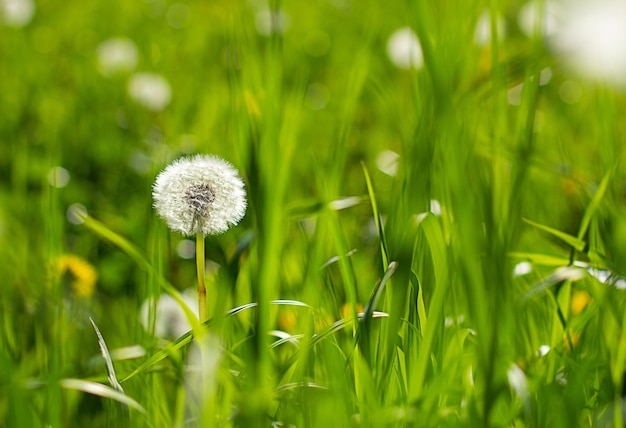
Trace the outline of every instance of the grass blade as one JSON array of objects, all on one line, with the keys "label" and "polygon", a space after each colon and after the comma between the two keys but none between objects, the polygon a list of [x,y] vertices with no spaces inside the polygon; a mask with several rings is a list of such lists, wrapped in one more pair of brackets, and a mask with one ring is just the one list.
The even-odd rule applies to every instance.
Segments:
[{"label": "grass blade", "polygon": [[138,411],[142,413],[146,413],[146,410],[136,401],[124,394],[108,386],[95,382],[79,379],[67,378],[61,380],[60,383],[63,388],[77,390],[90,394],[114,400]]},{"label": "grass blade", "polygon": [[541,230],[558,239],[566,244],[571,247],[580,252],[584,251],[586,247],[586,243],[581,239],[573,236],[566,233],[550,227],[537,223],[527,219],[522,219],[527,223]]}]

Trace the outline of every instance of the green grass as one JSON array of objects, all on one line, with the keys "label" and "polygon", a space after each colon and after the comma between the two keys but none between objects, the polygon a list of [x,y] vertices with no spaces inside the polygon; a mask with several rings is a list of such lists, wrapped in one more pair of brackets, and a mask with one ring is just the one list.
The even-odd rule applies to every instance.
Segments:
[{"label": "green grass", "polygon": [[[626,317],[625,291],[610,284],[626,274],[626,206],[624,202],[624,92],[576,77],[538,38],[528,38],[516,27],[521,1],[270,1],[269,7],[286,11],[290,26],[282,33],[263,36],[254,29],[259,1],[37,2],[33,21],[21,29],[0,25],[0,426],[623,427]],[[179,257],[177,247],[184,238],[168,231],[152,209],[151,188],[155,175],[173,159],[189,153],[213,153],[226,158],[243,173],[250,205],[242,223],[220,236],[206,238],[209,322],[198,324],[181,292],[196,285],[194,260]],[[130,37],[138,45],[138,70],[165,76],[172,88],[172,102],[161,112],[151,112],[136,104],[126,92],[128,72],[107,77],[98,72],[97,45],[110,37]],[[194,329],[178,338],[155,338],[156,304],[150,304],[148,328],[141,323],[141,305],[164,293],[174,295]],[[387,37],[399,27],[411,26],[422,41],[424,65],[419,71],[398,70],[386,56]],[[72,273],[59,276],[54,267],[62,254],[76,254],[94,266],[98,276],[95,292],[81,297],[71,290]],[[472,42],[476,20],[485,9],[499,12],[508,22],[507,37],[482,48]],[[378,169],[376,159],[383,149],[399,153],[397,174],[391,177]],[[49,185],[48,170],[61,165],[71,175],[64,188]],[[582,92],[579,102],[564,102],[560,91],[574,80]],[[73,204],[82,204],[90,215],[77,225],[66,213]],[[608,269],[615,275],[603,284],[585,268]],[[507,102],[508,90],[524,83],[519,105]],[[514,277],[513,270],[523,260],[532,265],[530,273]],[[546,85],[537,84],[545,66],[553,73]],[[441,212],[431,212],[431,200],[440,202]]]}]

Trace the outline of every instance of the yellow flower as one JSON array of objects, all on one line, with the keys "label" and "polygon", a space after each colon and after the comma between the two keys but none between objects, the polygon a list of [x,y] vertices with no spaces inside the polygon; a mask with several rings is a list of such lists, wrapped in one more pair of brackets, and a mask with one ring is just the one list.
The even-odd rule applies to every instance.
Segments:
[{"label": "yellow flower", "polygon": [[75,255],[66,254],[59,257],[56,262],[56,267],[58,275],[63,281],[67,281],[73,292],[77,297],[90,297],[94,292],[97,279],[97,272],[93,266],[85,260]]},{"label": "yellow flower", "polygon": [[571,300],[571,311],[572,315],[577,315],[581,313],[589,303],[593,300],[589,293],[583,290],[575,290],[572,295]]},{"label": "yellow flower", "polygon": [[570,350],[571,350],[570,341],[571,338],[571,344],[574,348],[578,347],[579,344],[581,339],[581,333],[579,332],[574,331],[570,329],[569,332],[569,336],[567,332],[563,334],[563,344],[565,349]]}]

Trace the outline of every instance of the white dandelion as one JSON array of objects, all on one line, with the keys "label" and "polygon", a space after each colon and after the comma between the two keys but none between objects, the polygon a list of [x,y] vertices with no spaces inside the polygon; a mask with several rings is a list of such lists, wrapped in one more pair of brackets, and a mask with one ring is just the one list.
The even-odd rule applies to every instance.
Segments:
[{"label": "white dandelion", "polygon": [[128,84],[128,93],[133,100],[147,109],[153,111],[161,111],[170,103],[171,97],[171,89],[167,80],[162,76],[153,73],[141,72],[133,75]]},{"label": "white dandelion", "polygon": [[186,236],[219,234],[225,232],[230,226],[235,225],[243,218],[246,210],[246,193],[243,182],[235,168],[229,163],[219,157],[208,155],[198,155],[178,159],[159,174],[153,187],[154,207],[170,228]]},{"label": "white dandelion", "polygon": [[397,67],[405,70],[412,69],[420,69],[423,65],[423,56],[421,44],[415,32],[409,27],[404,27],[395,31],[389,38],[387,45],[387,54],[392,63]]},{"label": "white dandelion", "polygon": [[173,162],[159,174],[153,187],[154,207],[170,228],[187,236],[196,236],[196,257],[200,322],[207,321],[207,310],[205,276],[204,236],[223,233],[231,226],[236,224],[245,216],[246,206],[246,193],[243,182],[237,170],[228,162],[216,156],[208,155],[198,155],[179,159]]}]

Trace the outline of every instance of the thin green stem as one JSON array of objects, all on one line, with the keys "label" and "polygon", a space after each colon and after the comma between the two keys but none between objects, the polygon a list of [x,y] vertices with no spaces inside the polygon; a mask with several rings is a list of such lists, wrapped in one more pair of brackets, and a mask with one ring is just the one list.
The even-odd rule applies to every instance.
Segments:
[{"label": "thin green stem", "polygon": [[203,234],[199,233],[196,236],[196,258],[197,272],[198,286],[199,312],[199,318],[200,322],[204,322],[208,320],[205,277],[205,238]]}]

